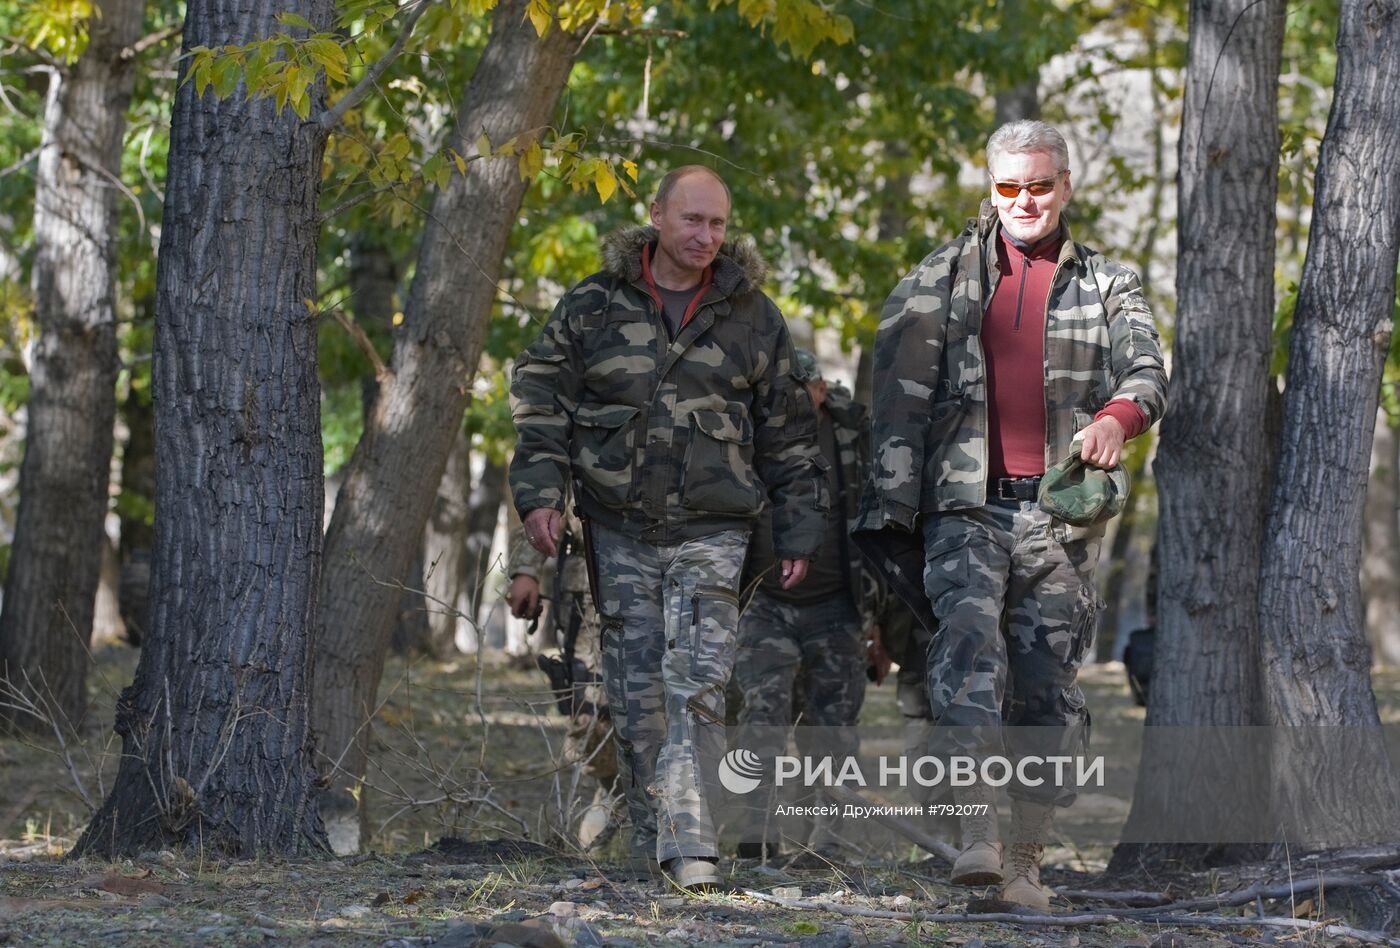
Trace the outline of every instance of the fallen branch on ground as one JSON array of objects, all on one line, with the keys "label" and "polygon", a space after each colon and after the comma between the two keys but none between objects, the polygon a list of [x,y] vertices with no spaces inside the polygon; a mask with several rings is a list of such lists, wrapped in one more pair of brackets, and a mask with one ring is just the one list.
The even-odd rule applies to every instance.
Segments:
[{"label": "fallen branch on ground", "polygon": [[1167,914],[1126,916],[1118,913],[1080,913],[1072,915],[1046,915],[1003,913],[984,914],[896,912],[808,900],[788,899],[746,890],[743,895],[788,908],[830,912],[843,915],[907,922],[968,923],[993,923],[1037,927],[1055,927],[1076,928],[1102,926],[1127,922],[1144,922],[1188,928],[1230,928],[1271,927],[1352,938],[1363,943],[1400,948],[1400,940],[1379,932],[1371,932],[1342,925],[1298,919],[1268,916],[1258,918]]}]

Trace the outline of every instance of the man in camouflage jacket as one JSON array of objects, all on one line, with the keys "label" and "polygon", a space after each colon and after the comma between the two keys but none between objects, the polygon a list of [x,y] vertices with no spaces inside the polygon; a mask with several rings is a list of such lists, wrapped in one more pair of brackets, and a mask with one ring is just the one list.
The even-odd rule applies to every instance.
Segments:
[{"label": "man in camouflage jacket", "polygon": [[[745,588],[755,590],[741,617],[733,685],[742,698],[733,746],[744,747],[766,762],[785,752],[789,729],[800,714],[796,740],[799,754],[842,758],[855,755],[858,747],[854,728],[865,693],[866,641],[876,630],[881,593],[848,535],[869,470],[869,423],[866,410],[846,388],[824,381],[814,353],[797,349],[799,369],[818,413],[818,447],[827,467],[827,489],[831,500],[822,544],[801,587],[784,591],[776,577],[776,564],[766,517],[755,531],[745,572]],[[758,857],[778,849],[772,792],[748,797],[739,825],[739,856]],[[841,856],[835,819],[817,818],[799,841],[824,860]]]},{"label": "man in camouflage jacket", "polygon": [[[1060,728],[1061,741],[1078,741],[1074,726],[1089,724],[1076,672],[1093,641],[1098,598],[1093,579],[1104,524],[1074,526],[1051,518],[1036,502],[1039,474],[1074,450],[1088,463],[1108,469],[1117,463],[1123,443],[1160,419],[1165,408],[1166,377],[1152,316],[1134,273],[1073,240],[1059,214],[1071,194],[1067,146],[1057,131],[1042,122],[1016,122],[1000,128],[987,143],[991,198],[961,236],[935,250],[901,281],[885,304],[876,341],[872,476],[856,539],[934,635],[927,668],[931,717],[972,754],[1000,752],[1002,715],[1019,728],[1006,735],[1012,754],[1032,726]],[[1074,796],[1047,779],[1040,789],[1011,784],[1013,838],[1004,855],[997,834],[992,789],[981,786],[956,791],[957,801],[975,815],[963,817],[963,849],[952,878],[967,885],[1003,881],[1002,898],[1044,910],[1049,898],[1039,884],[1038,862],[1055,806]]]},{"label": "man in camouflage jacket", "polygon": [[822,472],[815,453],[815,417],[808,395],[796,378],[787,327],[775,305],[760,291],[765,266],[750,242],[724,240],[731,202],[724,182],[709,169],[688,165],[663,179],[651,208],[652,228],[627,228],[604,241],[604,268],[566,293],[537,340],[517,362],[512,390],[519,440],[509,476],[530,544],[552,555],[567,481],[572,477],[592,559],[595,599],[602,622],[604,675],[617,738],[620,776],[628,801],[634,861],[661,860],[681,885],[701,887],[718,883],[715,820],[711,809],[724,742],[724,689],[734,661],[738,584],[752,526],[766,502],[771,505],[780,574],[790,587],[800,581],[822,535]]}]

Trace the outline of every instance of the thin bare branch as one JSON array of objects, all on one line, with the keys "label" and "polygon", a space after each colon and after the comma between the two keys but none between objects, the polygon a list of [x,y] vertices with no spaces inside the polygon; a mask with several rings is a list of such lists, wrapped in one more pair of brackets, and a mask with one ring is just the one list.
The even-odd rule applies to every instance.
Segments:
[{"label": "thin bare branch", "polygon": [[122,61],[128,61],[138,56],[146,50],[182,33],[183,27],[183,22],[176,22],[139,39],[134,43],[122,49],[118,54],[117,58]]},{"label": "thin bare branch", "polygon": [[323,224],[336,216],[353,208],[377,195],[394,189],[397,185],[390,183],[364,191],[322,212],[318,217],[318,222]]},{"label": "thin bare branch", "polygon": [[332,129],[375,88],[378,79],[398,57],[411,37],[416,24],[430,4],[430,0],[417,0],[417,6],[400,27],[398,38],[385,55],[370,66],[364,77],[332,107],[322,112],[317,123],[325,130]]},{"label": "thin bare branch", "polygon": [[349,334],[369,360],[374,368],[376,379],[381,382],[391,377],[392,372],[386,365],[362,328],[348,318],[343,310],[338,309],[333,311],[334,318]]}]

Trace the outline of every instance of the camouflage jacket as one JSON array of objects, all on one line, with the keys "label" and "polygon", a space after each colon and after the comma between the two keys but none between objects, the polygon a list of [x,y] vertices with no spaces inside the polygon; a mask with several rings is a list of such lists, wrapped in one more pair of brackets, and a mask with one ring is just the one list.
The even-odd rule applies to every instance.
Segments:
[{"label": "camouflage jacket", "polygon": [[[849,389],[834,384],[829,387],[824,409],[832,419],[837,453],[836,476],[841,495],[830,499],[842,507],[848,527],[855,525],[863,487],[870,471],[870,428],[867,408],[855,401]],[[847,542],[845,551],[848,570],[848,587],[866,628],[877,622],[884,600],[877,581],[866,567],[855,545]],[[776,567],[766,516],[755,531],[746,567],[745,586],[760,580],[765,572]],[[795,590],[800,593],[804,587],[799,585]]]},{"label": "camouflage jacket", "polygon": [[[991,202],[985,201],[978,216],[959,237],[933,251],[899,283],[884,305],[876,339],[872,425],[874,468],[858,527],[875,531],[888,525],[909,532],[920,514],[981,506],[987,501],[987,384],[980,332],[984,309],[999,281],[995,244],[999,223]],[[1064,240],[1048,296],[1045,329],[1045,457],[1047,467],[1065,456],[1076,433],[1111,399],[1131,399],[1153,425],[1165,411],[1166,379],[1153,317],[1134,272],[1073,241],[1063,224]],[[1103,527],[1075,528],[1059,523],[1055,534],[1064,541]]]},{"label": "camouflage jacket", "polygon": [[565,484],[572,477],[581,488],[578,500],[583,515],[651,543],[671,544],[733,528],[750,528],[767,500],[772,505],[777,547],[784,558],[808,556],[820,544],[823,520],[817,504],[825,491],[815,443],[815,416],[807,392],[792,374],[795,363],[786,325],[776,306],[759,290],[766,267],[751,242],[727,241],[713,265],[713,280],[695,312],[672,341],[664,323],[661,304],[642,275],[642,252],[656,237],[651,227],[628,227],[603,241],[604,269],[566,292],[537,340],[517,361],[511,390],[518,441],[510,472],[514,501],[522,517],[540,507],[562,508]]}]

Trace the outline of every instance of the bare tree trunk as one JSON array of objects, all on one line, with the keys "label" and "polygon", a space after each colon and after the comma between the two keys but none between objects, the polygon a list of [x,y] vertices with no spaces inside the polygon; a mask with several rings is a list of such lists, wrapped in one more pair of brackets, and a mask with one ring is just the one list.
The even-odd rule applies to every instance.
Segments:
[{"label": "bare tree trunk", "polygon": [[141,645],[149,625],[149,591],[151,554],[154,543],[154,531],[146,512],[146,503],[155,503],[155,462],[154,417],[149,395],[132,388],[120,407],[128,437],[121,453],[122,491],[127,503],[121,506],[119,603],[128,641],[134,645]]},{"label": "bare tree trunk", "polygon": [[[996,90],[994,98],[995,121],[997,126],[1016,120],[1040,119],[1041,115],[1040,101],[1038,96],[1039,68],[1034,66],[1029,74],[1008,76],[1008,81]],[[1025,0],[1005,0],[1001,3],[1002,17],[1002,33],[1012,57],[1020,56],[1025,41],[1027,12]]]},{"label": "bare tree trunk", "polygon": [[[1376,182],[1393,182],[1400,144],[1400,0],[1342,0],[1338,37],[1338,64],[1332,108],[1319,156],[1309,241],[1294,319],[1285,393],[1284,429],[1270,508],[1259,612],[1269,721],[1284,725],[1379,725],[1359,583],[1363,512],[1380,382],[1391,333],[1400,232],[1400,190]],[[1274,756],[1275,814],[1290,822],[1291,837],[1306,839],[1320,831],[1314,819],[1328,811],[1349,816],[1354,830],[1372,829],[1374,839],[1390,838],[1400,818],[1384,751],[1347,760],[1297,760],[1287,750]]]},{"label": "bare tree trunk", "polygon": [[465,548],[466,554],[463,571],[463,583],[466,596],[464,612],[474,625],[478,621],[486,584],[494,564],[491,555],[496,528],[507,497],[507,467],[504,461],[487,457],[483,462],[481,475],[470,494]]},{"label": "bare tree trunk", "polygon": [[[508,238],[527,186],[513,161],[484,161],[437,193],[419,254],[415,276],[391,366],[353,456],[326,537],[326,567],[321,586],[324,608],[316,642],[314,724],[327,765],[343,769],[332,785],[354,783],[365,774],[368,728],[392,628],[398,592],[384,583],[403,578],[411,566],[458,428],[481,352]],[[505,0],[495,10],[492,34],[462,101],[452,144],[465,154],[484,131],[494,143],[548,124],[580,46],[580,37],[555,28],[540,40],[524,15],[528,0]]]},{"label": "bare tree trunk", "polygon": [[[1285,11],[1283,0],[1192,0],[1183,123],[1179,147],[1178,308],[1169,399],[1154,469],[1158,489],[1160,580],[1157,608],[1156,654],[1147,719],[1149,725],[1246,725],[1259,721],[1258,646],[1258,582],[1269,447],[1264,432],[1274,296],[1274,235],[1278,156],[1277,89]],[[1171,804],[1217,788],[1195,787],[1196,770],[1189,761],[1154,759],[1149,742],[1144,751],[1129,828],[1145,814],[1169,813]],[[1164,849],[1119,846],[1110,871],[1167,857]],[[1198,752],[1206,756],[1217,751],[1203,741]]]},{"label": "bare tree trunk", "polygon": [[[197,845],[202,853],[243,856],[320,851],[327,845],[316,809],[308,708],[315,597],[321,561],[322,466],[315,320],[304,300],[315,298],[318,194],[325,135],[320,126],[262,98],[196,96],[194,83],[181,83],[173,106],[167,188],[159,257],[152,393],[156,412],[156,538],[151,589],[151,626],[134,681],[117,702],[115,731],[123,737],[121,765],[110,795],[76,846],[74,854],[108,857],[170,846]],[[242,44],[281,29],[276,15],[289,11],[325,29],[334,16],[331,0],[194,0],[187,6],[184,47]],[[309,91],[315,109],[325,96],[319,85]]]},{"label": "bare tree trunk", "polygon": [[1397,515],[1400,496],[1397,492],[1397,451],[1400,447],[1397,431],[1383,410],[1378,410],[1371,457],[1371,476],[1365,502],[1362,583],[1366,614],[1366,629],[1373,653],[1378,662],[1392,667],[1400,665],[1400,520]]},{"label": "bare tree trunk", "polygon": [[92,640],[94,644],[118,641],[126,639],[126,627],[121,615],[119,596],[121,566],[117,546],[104,531],[100,539],[101,549],[100,578],[95,600]]},{"label": "bare tree trunk", "polygon": [[[0,672],[62,723],[75,728],[85,715],[88,653],[100,569],[114,423],[117,364],[115,325],[116,220],[122,144],[135,76],[134,61],[122,52],[140,37],[143,9],[141,0],[104,0],[89,24],[90,44],[72,67],[52,72],[36,184],[32,281],[36,338],[32,357],[25,454],[20,477],[20,504],[0,620]],[[10,722],[24,728],[48,728],[47,721],[19,713]]]}]

